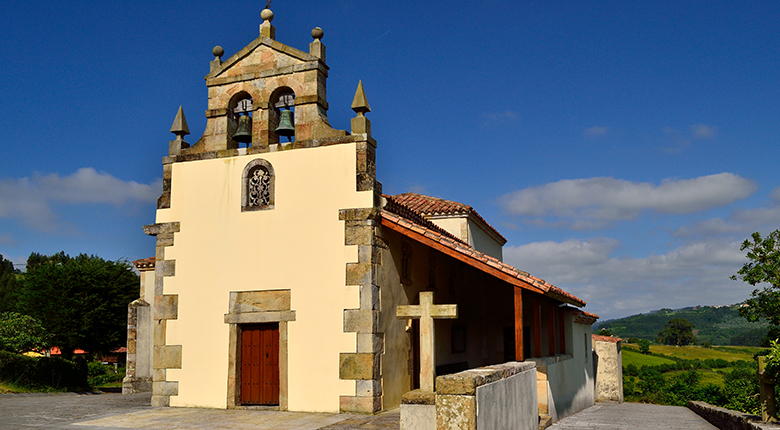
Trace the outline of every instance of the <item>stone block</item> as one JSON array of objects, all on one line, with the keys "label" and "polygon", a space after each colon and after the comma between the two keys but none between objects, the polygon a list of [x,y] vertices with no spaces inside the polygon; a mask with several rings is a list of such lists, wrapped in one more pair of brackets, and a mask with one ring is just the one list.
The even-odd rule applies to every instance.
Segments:
[{"label": "stone block", "polygon": [[178,395],[178,382],[172,381],[174,382],[166,381],[161,381],[159,382],[153,382],[152,387],[152,394],[160,396],[167,396]]},{"label": "stone block", "polygon": [[356,380],[356,395],[362,397],[377,397],[382,395],[382,386],[380,380]]},{"label": "stone block", "polygon": [[339,377],[343,380],[371,380],[379,378],[379,360],[377,354],[363,353],[340,353]]},{"label": "stone block", "polygon": [[403,394],[401,400],[401,404],[408,404],[431,405],[435,405],[435,401],[436,397],[435,393],[429,391],[425,391],[418,389],[416,390],[410,391]]},{"label": "stone block", "polygon": [[365,225],[357,224],[361,221],[347,221],[345,228],[345,245],[373,245],[374,229],[373,225]]},{"label": "stone block", "polygon": [[476,397],[468,395],[436,395],[436,426],[437,430],[476,430]]},{"label": "stone block", "polygon": [[374,310],[352,309],[346,309],[344,312],[344,332],[371,333],[375,333],[377,330],[379,322],[379,312]]},{"label": "stone block", "polygon": [[376,276],[376,268],[374,264],[368,263],[348,263],[346,266],[346,285],[369,285],[373,283],[372,281]]},{"label": "stone block", "polygon": [[170,222],[168,223],[161,223],[144,226],[144,232],[148,235],[156,236],[161,233],[174,233],[180,231],[180,222]]},{"label": "stone block", "polygon": [[156,263],[159,268],[161,276],[168,277],[175,276],[175,260],[164,260]]},{"label": "stone block", "polygon": [[166,368],[164,369],[175,368],[181,368],[182,364],[182,345],[163,345],[163,346],[154,346],[154,352],[153,367],[157,369]]},{"label": "stone block", "polygon": [[357,353],[374,353],[376,354],[383,353],[384,349],[384,334],[364,333],[357,333]]},{"label": "stone block", "polygon": [[291,294],[290,290],[271,290],[269,291],[251,291],[231,293],[231,312],[235,313],[252,312],[281,311],[291,310]]},{"label": "stone block", "polygon": [[436,408],[434,405],[412,404],[402,404],[400,407],[400,430],[436,430]]},{"label": "stone block", "polygon": [[340,396],[340,411],[346,413],[357,413],[372,414],[382,410],[382,397],[371,397],[349,396]]},{"label": "stone block", "polygon": [[152,395],[151,400],[151,406],[154,407],[166,407],[170,406],[170,396]]},{"label": "stone block", "polygon": [[339,219],[349,221],[358,221],[362,220],[375,219],[378,215],[378,210],[374,208],[354,208],[352,209],[341,209],[339,212]]},{"label": "stone block", "polygon": [[170,320],[178,318],[178,295],[161,295],[155,297],[154,314],[154,318],[160,320]]}]

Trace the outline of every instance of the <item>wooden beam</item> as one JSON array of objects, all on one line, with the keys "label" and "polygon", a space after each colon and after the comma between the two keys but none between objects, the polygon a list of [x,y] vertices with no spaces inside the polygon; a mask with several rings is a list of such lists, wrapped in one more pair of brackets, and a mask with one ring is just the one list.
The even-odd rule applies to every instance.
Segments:
[{"label": "wooden beam", "polygon": [[516,287],[514,289],[514,313],[515,347],[515,361],[521,362],[525,360],[524,353],[523,324],[523,289]]},{"label": "wooden beam", "polygon": [[382,225],[405,236],[467,264],[510,284],[536,293],[544,295],[545,292],[529,283],[523,281],[470,256],[466,255],[440,243],[433,239],[397,224],[385,218],[382,218]]}]

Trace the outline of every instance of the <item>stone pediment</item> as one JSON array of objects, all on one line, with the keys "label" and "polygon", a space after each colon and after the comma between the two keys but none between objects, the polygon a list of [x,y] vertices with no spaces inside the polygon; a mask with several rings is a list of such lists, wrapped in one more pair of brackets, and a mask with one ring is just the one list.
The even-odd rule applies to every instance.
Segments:
[{"label": "stone pediment", "polygon": [[319,58],[310,54],[284,44],[272,39],[261,36],[230,57],[206,76],[206,80],[210,81],[215,79],[232,77],[249,74],[265,72],[294,66],[312,62],[319,62]]}]

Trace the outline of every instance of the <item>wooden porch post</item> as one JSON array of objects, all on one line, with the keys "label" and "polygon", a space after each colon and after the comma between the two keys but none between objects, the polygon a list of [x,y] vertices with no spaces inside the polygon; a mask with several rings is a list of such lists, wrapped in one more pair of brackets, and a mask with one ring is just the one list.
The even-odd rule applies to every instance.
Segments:
[{"label": "wooden porch post", "polygon": [[566,313],[562,308],[557,308],[558,313],[559,331],[559,338],[558,336],[559,344],[559,354],[566,354],[566,341],[565,337],[566,329],[565,325],[566,317],[565,319]]},{"label": "wooden porch post", "polygon": [[540,310],[541,305],[540,301],[536,298],[534,298],[532,304],[532,320],[533,342],[533,357],[542,357],[541,344],[541,314]]},{"label": "wooden porch post", "polygon": [[557,313],[556,312],[556,306],[552,303],[547,303],[546,307],[547,313],[547,321],[548,351],[548,355],[552,356],[556,355],[556,333],[555,326]]},{"label": "wooden porch post", "polygon": [[515,361],[521,362],[525,360],[524,353],[523,324],[523,294],[522,289],[518,287],[514,287],[514,313],[515,347]]}]

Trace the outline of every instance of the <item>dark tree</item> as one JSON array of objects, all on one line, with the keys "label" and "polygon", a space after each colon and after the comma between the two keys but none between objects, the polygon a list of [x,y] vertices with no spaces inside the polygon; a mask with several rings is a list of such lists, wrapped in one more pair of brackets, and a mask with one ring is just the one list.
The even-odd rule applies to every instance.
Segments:
[{"label": "dark tree", "polygon": [[750,321],[768,320],[771,325],[770,330],[770,338],[780,337],[780,230],[775,230],[765,237],[757,232],[752,234],[751,238],[743,242],[739,250],[747,251],[746,256],[749,261],[742,266],[737,273],[730,278],[737,280],[741,280],[753,286],[760,285],[764,287],[752,291],[751,298],[746,301],[740,309],[741,315]]},{"label": "dark tree", "polygon": [[610,336],[611,337],[615,335],[612,329],[608,328],[604,327],[606,328],[602,328],[598,331],[598,335],[606,336]]},{"label": "dark tree", "polygon": [[679,346],[691,344],[694,342],[693,324],[686,319],[676,318],[668,321],[662,331],[658,335],[658,342],[669,345],[675,345]]},{"label": "dark tree", "polygon": [[14,311],[16,306],[14,293],[16,284],[17,277],[19,276],[19,271],[15,269],[13,263],[0,255],[0,312]]},{"label": "dark tree", "polygon": [[650,341],[645,339],[641,339],[638,343],[639,345],[639,349],[640,353],[645,354],[649,354],[650,352],[650,347],[651,343]]},{"label": "dark tree", "polygon": [[107,261],[95,256],[82,255],[72,258],[62,253],[49,257],[34,254],[35,260],[32,264],[28,263],[28,269],[18,289],[18,311],[40,320],[50,336],[51,344],[60,347],[65,355],[69,356],[75,348],[82,348],[90,352],[107,352],[126,343],[127,304],[137,296],[138,280],[129,263],[121,261]]}]

